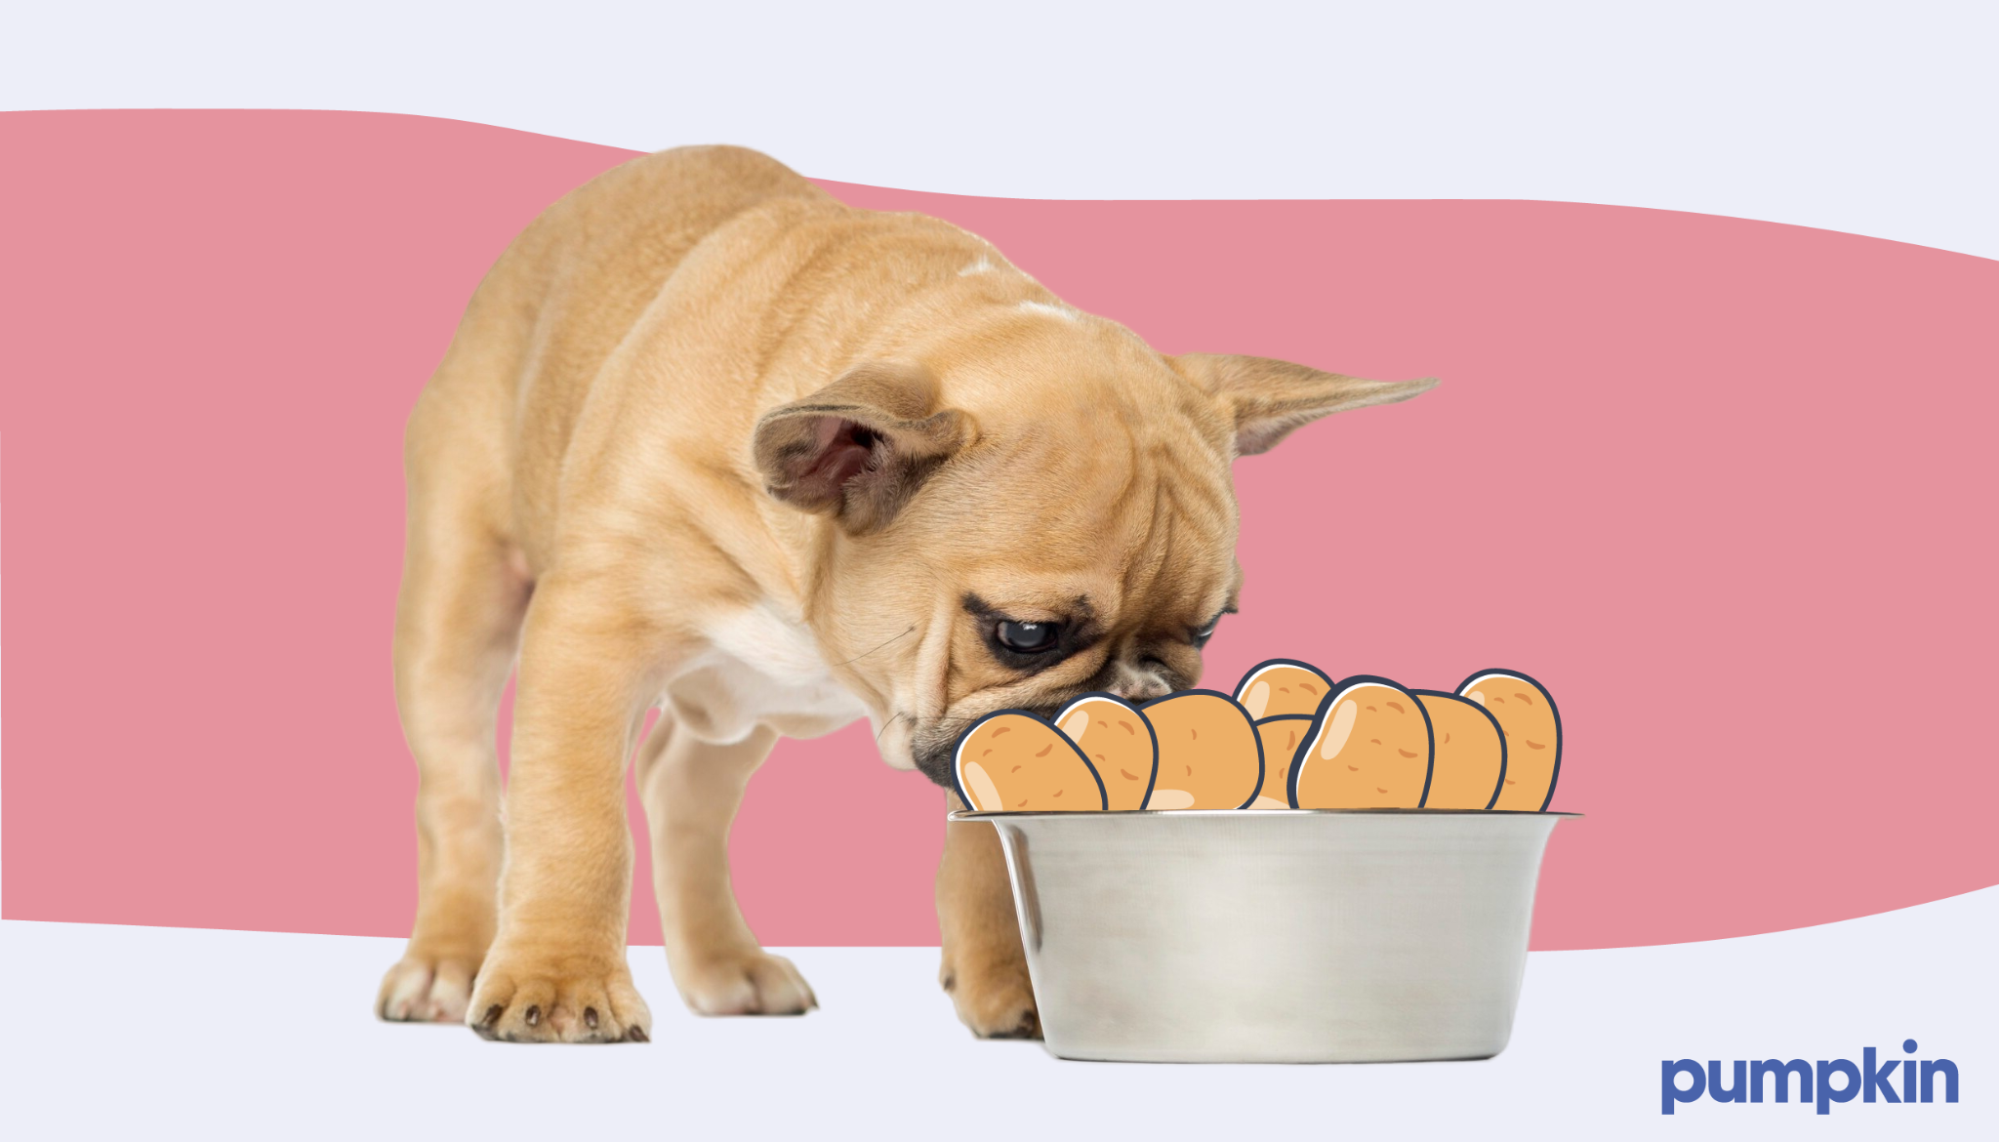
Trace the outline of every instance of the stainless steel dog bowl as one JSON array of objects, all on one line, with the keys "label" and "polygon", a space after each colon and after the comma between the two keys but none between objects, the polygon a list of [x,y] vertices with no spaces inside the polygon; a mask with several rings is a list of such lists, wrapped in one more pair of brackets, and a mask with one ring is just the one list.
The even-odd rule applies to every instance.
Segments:
[{"label": "stainless steel dog bowl", "polygon": [[1486,1058],[1501,1052],[1509,1039],[1524,970],[1539,864],[1558,813],[1406,810],[953,813],[952,821],[990,821],[1004,848],[1047,1051],[1069,1059],[1174,1062],[1363,1062]]}]

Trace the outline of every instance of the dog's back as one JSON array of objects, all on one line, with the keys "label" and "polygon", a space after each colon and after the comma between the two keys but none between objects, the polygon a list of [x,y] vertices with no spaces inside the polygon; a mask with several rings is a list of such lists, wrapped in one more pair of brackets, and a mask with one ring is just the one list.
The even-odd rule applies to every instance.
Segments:
[{"label": "dog's back", "polygon": [[[751,149],[702,145],[643,156],[602,174],[551,206],[511,243],[476,289],[447,353],[412,414],[411,469],[442,465],[462,471],[463,480],[506,493],[482,506],[500,536],[551,522],[560,466],[589,384],[692,249],[731,219],[777,200],[791,200],[833,213],[848,210],[786,166]],[[526,535],[512,537],[531,552],[543,548]]]}]

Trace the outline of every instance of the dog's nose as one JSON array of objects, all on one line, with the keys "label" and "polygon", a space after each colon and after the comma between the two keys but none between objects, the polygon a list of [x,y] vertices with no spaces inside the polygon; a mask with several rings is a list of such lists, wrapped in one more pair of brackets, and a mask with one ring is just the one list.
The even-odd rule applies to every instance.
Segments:
[{"label": "dog's nose", "polygon": [[1108,688],[1109,692],[1133,704],[1141,703],[1171,693],[1171,688],[1165,680],[1148,672],[1139,672],[1126,668],[1120,672],[1120,676],[1114,684]]}]

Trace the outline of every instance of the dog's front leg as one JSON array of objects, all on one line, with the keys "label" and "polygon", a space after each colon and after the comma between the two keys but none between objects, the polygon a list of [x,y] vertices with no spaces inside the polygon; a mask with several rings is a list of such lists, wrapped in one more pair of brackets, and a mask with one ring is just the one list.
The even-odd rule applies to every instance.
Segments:
[{"label": "dog's front leg", "polygon": [[656,691],[662,639],[654,628],[617,609],[617,587],[556,572],[543,580],[529,606],[518,678],[511,763],[505,799],[506,861],[501,879],[498,932],[475,983],[467,1020],[483,1037],[522,1041],[606,1041],[650,1039],[651,1016],[631,981],[625,953],[633,851],[625,814],[624,769],[638,717]]},{"label": "dog's front leg", "polygon": [[[937,877],[936,892],[942,942],[941,984],[953,999],[959,1017],[976,1035],[988,1038],[1040,1038],[1040,1026],[1003,854],[995,827],[985,822],[947,823],[945,845]],[[955,795],[947,793],[947,807],[953,811],[965,809]]]},{"label": "dog's front leg", "polygon": [[817,1006],[811,988],[789,960],[763,952],[744,919],[732,892],[728,867],[728,833],[750,777],[775,745],[777,733],[761,725],[742,742],[723,745],[702,742],[665,712],[638,753],[637,782],[651,834],[655,886],[665,948],[677,988],[690,1009],[703,1015],[796,1014]]}]

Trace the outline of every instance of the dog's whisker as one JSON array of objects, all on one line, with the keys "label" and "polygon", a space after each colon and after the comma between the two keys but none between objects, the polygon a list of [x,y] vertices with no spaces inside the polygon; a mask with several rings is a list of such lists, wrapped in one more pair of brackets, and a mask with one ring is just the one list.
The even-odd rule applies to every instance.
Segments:
[{"label": "dog's whisker", "polygon": [[916,626],[913,624],[903,632],[883,642],[870,650],[841,663],[833,664],[835,666],[843,666],[851,664],[867,657],[912,633],[916,630]]},{"label": "dog's whisker", "polygon": [[903,717],[902,712],[896,712],[887,720],[883,724],[876,737],[877,744],[879,744],[882,734],[899,719]]}]

